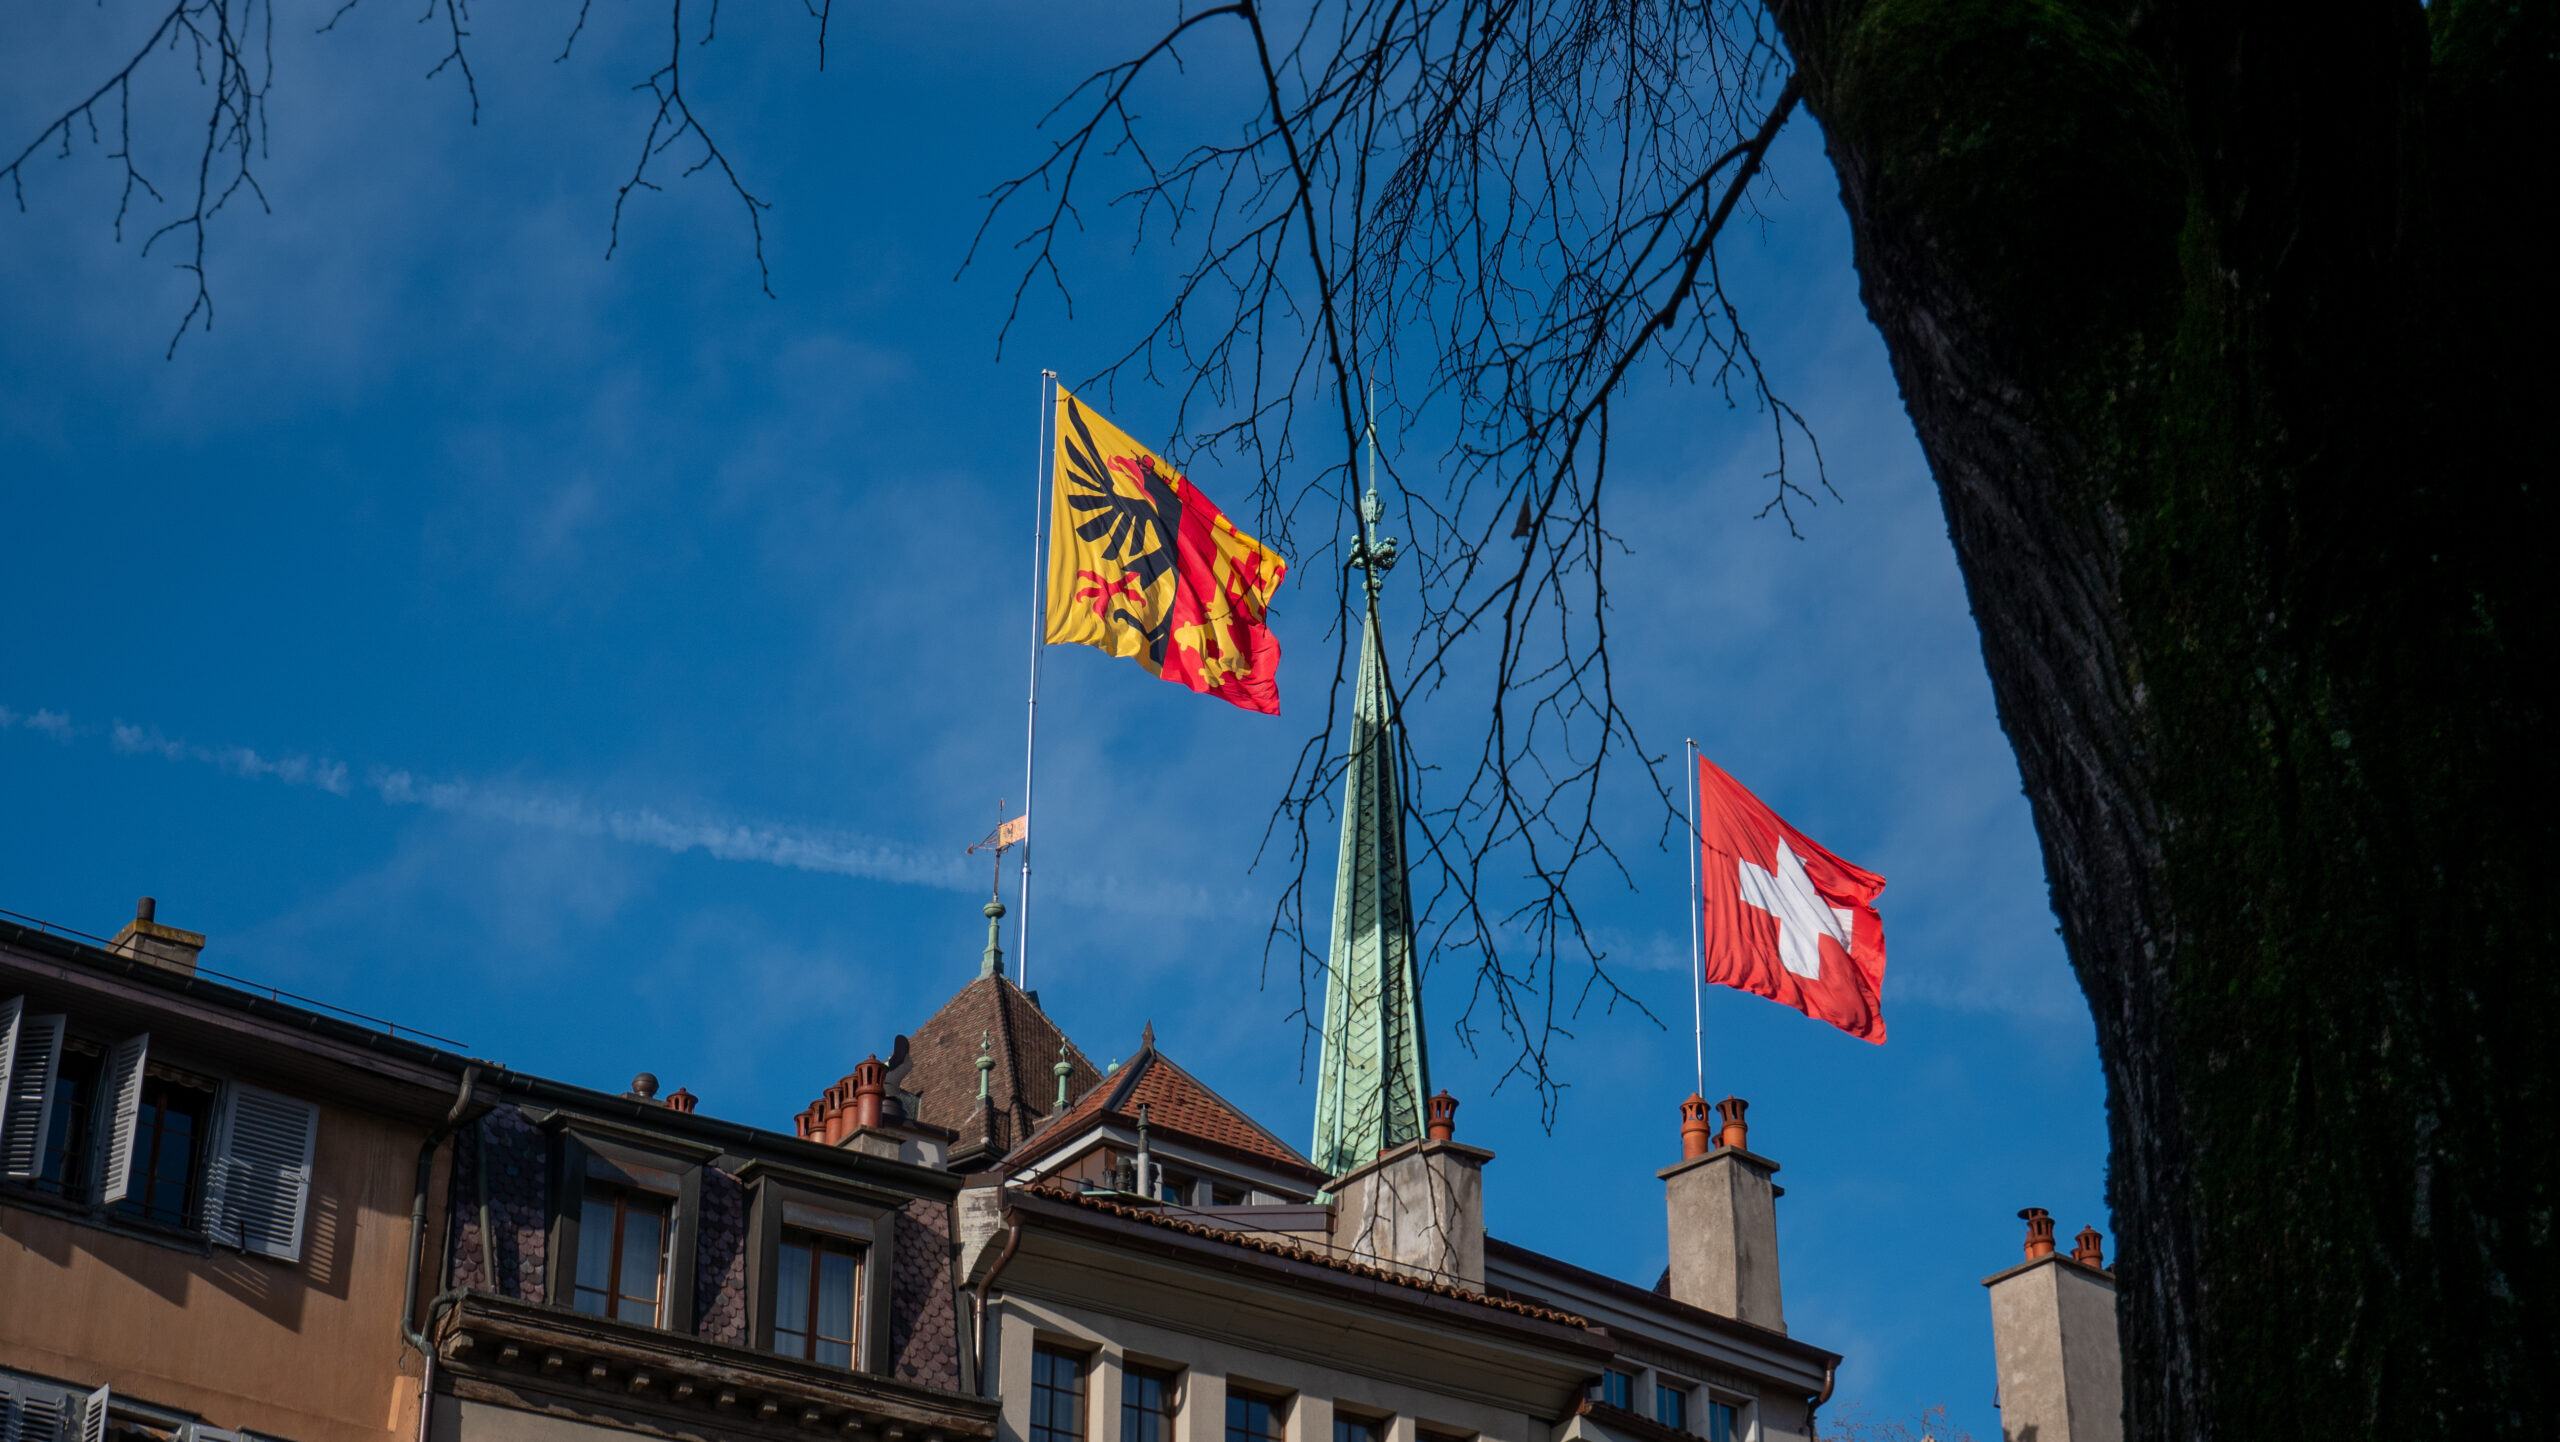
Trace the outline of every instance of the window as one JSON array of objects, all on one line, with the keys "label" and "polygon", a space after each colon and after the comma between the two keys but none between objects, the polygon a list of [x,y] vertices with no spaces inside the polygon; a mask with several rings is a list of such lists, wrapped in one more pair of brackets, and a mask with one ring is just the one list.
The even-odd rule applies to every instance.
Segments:
[{"label": "window", "polygon": [[1737,1409],[1734,1404],[1711,1400],[1706,1405],[1707,1436],[1710,1442],[1735,1442],[1739,1434]]},{"label": "window", "polygon": [[137,1107],[125,1199],[116,1205],[116,1214],[171,1227],[186,1227],[194,1222],[199,1159],[213,1100],[211,1089],[162,1074],[144,1078]]},{"label": "window", "polygon": [[31,1183],[38,1189],[72,1201],[86,1201],[90,1193],[89,1178],[91,1153],[90,1134],[95,1117],[97,1088],[102,1059],[97,1053],[83,1050],[66,1050],[54,1075],[49,1121],[43,1129],[42,1161]]},{"label": "window", "polygon": [[1282,1404],[1267,1398],[1230,1391],[1227,1405],[1226,1442],[1282,1442]]},{"label": "window", "polygon": [[1178,1380],[1174,1374],[1131,1366],[1124,1373],[1121,1442],[1175,1442],[1174,1425]]},{"label": "window", "polygon": [[1210,1196],[1212,1206],[1241,1206],[1247,1203],[1247,1192],[1241,1188],[1212,1184]]},{"label": "window", "polygon": [[583,1199],[578,1236],[578,1250],[573,1305],[579,1311],[652,1326],[661,1325],[667,1215],[663,1203],[622,1192],[590,1187]]},{"label": "window", "polygon": [[858,1250],[848,1242],[804,1232],[785,1232],[778,1250],[774,1351],[848,1369],[854,1367],[861,1261]]},{"label": "window", "polygon": [[1085,1432],[1084,1383],[1084,1361],[1081,1355],[1055,1348],[1040,1345],[1034,1349],[1030,1442],[1081,1442]]},{"label": "window", "polygon": [[1632,1410],[1633,1378],[1631,1374],[1613,1369],[1604,1371],[1598,1389],[1598,1399],[1609,1406]]},{"label": "window", "polygon": [[1382,1442],[1385,1429],[1381,1423],[1366,1418],[1347,1417],[1337,1413],[1334,1426],[1334,1442]]},{"label": "window", "polygon": [[1656,1389],[1656,1420],[1664,1426],[1677,1430],[1687,1430],[1688,1391],[1685,1387],[1669,1383],[1658,1383]]}]

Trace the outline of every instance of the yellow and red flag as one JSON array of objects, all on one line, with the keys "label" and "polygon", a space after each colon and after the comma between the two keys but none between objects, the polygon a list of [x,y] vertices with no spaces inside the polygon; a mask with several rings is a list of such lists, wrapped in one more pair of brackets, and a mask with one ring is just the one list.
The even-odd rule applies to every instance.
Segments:
[{"label": "yellow and red flag", "polygon": [[1268,604],[1286,572],[1286,560],[1232,524],[1194,485],[1062,387],[1057,390],[1057,441],[1051,509],[1045,641],[1088,645],[1136,661],[1150,673],[1249,710],[1277,715],[1276,672],[1281,648],[1267,626]]}]

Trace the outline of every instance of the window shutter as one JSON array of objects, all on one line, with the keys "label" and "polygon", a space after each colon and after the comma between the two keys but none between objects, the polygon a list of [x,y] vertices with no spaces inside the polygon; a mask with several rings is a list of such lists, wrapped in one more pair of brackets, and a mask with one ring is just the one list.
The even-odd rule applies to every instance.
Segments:
[{"label": "window shutter", "polygon": [[225,1091],[206,1177],[203,1225],[209,1237],[250,1252],[292,1262],[300,1259],[318,1113],[311,1103],[235,1083]]},{"label": "window shutter", "polygon": [[146,1032],[119,1043],[108,1051],[101,1069],[97,1101],[98,1121],[91,1133],[104,1141],[97,1149],[98,1197],[102,1203],[112,1205],[128,1195],[139,1104],[150,1036]]},{"label": "window shutter", "polygon": [[0,1372],[0,1442],[83,1442],[73,1434],[82,1418],[83,1403],[94,1401],[101,1429],[98,1435],[102,1440],[107,1389],[102,1387],[88,1398],[58,1386]]},{"label": "window shutter", "polygon": [[77,1442],[105,1442],[111,1389],[104,1384],[88,1395],[81,1407],[78,1423]]},{"label": "window shutter", "polygon": [[214,1427],[199,1421],[187,1423],[180,1434],[179,1442],[250,1442],[249,1435],[241,1432]]},{"label": "window shutter", "polygon": [[13,1065],[8,1088],[5,1116],[0,1118],[0,1174],[15,1178],[33,1177],[40,1172],[51,1119],[51,1103],[67,1020],[62,1014],[22,1018],[12,1056]]},{"label": "window shutter", "polygon": [[[21,1019],[26,1001],[21,995],[0,1003],[0,1133],[5,1133],[11,1079],[13,1072]],[[0,1442],[9,1442],[5,1396],[0,1398]]]}]

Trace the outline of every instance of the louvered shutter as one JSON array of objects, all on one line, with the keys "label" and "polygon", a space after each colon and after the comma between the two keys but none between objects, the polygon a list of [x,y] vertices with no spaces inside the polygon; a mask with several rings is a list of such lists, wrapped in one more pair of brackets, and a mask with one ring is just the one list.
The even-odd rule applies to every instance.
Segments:
[{"label": "louvered shutter", "polygon": [[0,1374],[0,1442],[75,1442],[66,1434],[66,1420],[77,1417],[82,1400],[80,1396],[61,1387],[13,1375]]},{"label": "louvered shutter", "polygon": [[235,1083],[226,1089],[205,1188],[204,1227],[210,1238],[255,1253],[293,1262],[300,1258],[318,1115],[311,1103]]},{"label": "louvered shutter", "polygon": [[0,1117],[0,1175],[16,1178],[34,1177],[41,1169],[51,1121],[51,1105],[67,1020],[59,1014],[21,1018],[4,1115]]},{"label": "louvered shutter", "polygon": [[77,1442],[105,1442],[110,1396],[110,1388],[102,1385],[89,1395],[81,1405],[77,1429]]},{"label": "louvered shutter", "polygon": [[129,1192],[137,1119],[150,1035],[146,1033],[127,1039],[108,1050],[101,1068],[97,1102],[99,1116],[91,1134],[104,1140],[98,1151],[98,1196],[104,1205],[122,1201]]},{"label": "louvered shutter", "polygon": [[215,1427],[199,1421],[187,1423],[181,1433],[179,1442],[250,1442],[249,1434]]},{"label": "louvered shutter", "polygon": [[[0,1003],[0,1134],[5,1134],[9,1097],[21,1020],[26,1000],[21,995]],[[0,1442],[9,1442],[4,1401],[0,1401]]]}]

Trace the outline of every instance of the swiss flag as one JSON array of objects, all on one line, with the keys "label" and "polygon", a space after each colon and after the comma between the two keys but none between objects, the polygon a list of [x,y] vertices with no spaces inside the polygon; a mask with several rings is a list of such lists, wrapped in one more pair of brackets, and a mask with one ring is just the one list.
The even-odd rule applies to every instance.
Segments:
[{"label": "swiss flag", "polygon": [[1879,997],[1887,956],[1881,919],[1873,904],[1886,879],[1843,861],[1798,831],[1703,755],[1698,759],[1697,818],[1700,845],[1704,980],[1766,997],[1876,1044],[1887,1038]]}]

